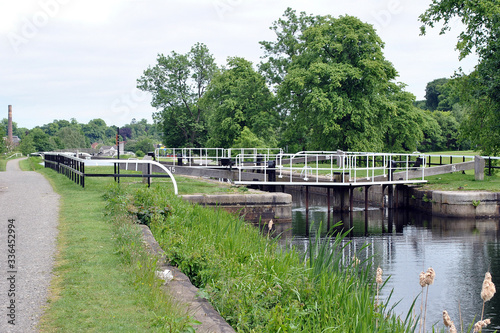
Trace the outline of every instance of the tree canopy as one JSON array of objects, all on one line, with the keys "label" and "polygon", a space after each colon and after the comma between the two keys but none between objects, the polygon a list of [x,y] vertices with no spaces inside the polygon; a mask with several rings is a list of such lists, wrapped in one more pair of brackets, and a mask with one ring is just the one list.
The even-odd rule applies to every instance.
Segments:
[{"label": "tree canopy", "polygon": [[209,85],[202,101],[208,112],[208,139],[207,144],[210,146],[228,148],[233,146],[235,140],[239,138],[244,128],[251,132],[268,145],[273,147],[277,144],[276,139],[276,134],[279,129],[279,121],[278,116],[274,109],[274,98],[265,83],[265,78],[254,70],[250,62],[241,57],[228,58],[227,67],[217,72]]},{"label": "tree canopy", "polygon": [[438,21],[444,23],[440,33],[446,33],[450,28],[450,24],[454,18],[459,18],[464,26],[464,30],[460,32],[456,46],[461,60],[475,51],[480,60],[474,72],[470,74],[460,73],[457,78],[458,90],[461,94],[460,101],[466,108],[465,120],[462,127],[463,134],[475,145],[479,147],[487,154],[496,154],[500,152],[500,117],[499,113],[500,103],[500,46],[500,2],[496,0],[484,0],[480,1],[466,0],[433,0],[430,6],[420,17],[422,24],[421,30],[424,35],[427,27],[433,28]]},{"label": "tree canopy", "polygon": [[[289,145],[294,145],[294,150],[329,150],[336,149],[370,151],[382,151],[385,147],[387,123],[405,115],[407,121],[415,110],[412,105],[413,100],[410,95],[404,95],[404,87],[393,82],[398,74],[391,63],[385,59],[382,50],[384,45],[372,26],[352,16],[343,16],[336,18],[329,16],[312,16],[302,13],[298,17],[295,11],[288,9],[283,17],[272,26],[277,36],[276,42],[262,42],[268,62],[260,67],[270,72],[273,68],[277,74],[271,77],[271,81],[278,84],[277,91],[281,112],[285,116],[285,142]],[[414,147],[421,133],[405,133],[411,136],[411,147]]]},{"label": "tree canopy", "polygon": [[180,54],[174,51],[168,56],[158,55],[156,65],[145,70],[142,76],[137,81],[139,89],[150,92],[153,97],[151,105],[158,110],[154,115],[155,119],[163,129],[164,137],[164,144],[175,147],[188,146],[192,147],[199,146],[203,143],[206,130],[206,115],[199,102],[217,67],[214,59],[205,45],[201,43],[196,43],[187,54]]}]

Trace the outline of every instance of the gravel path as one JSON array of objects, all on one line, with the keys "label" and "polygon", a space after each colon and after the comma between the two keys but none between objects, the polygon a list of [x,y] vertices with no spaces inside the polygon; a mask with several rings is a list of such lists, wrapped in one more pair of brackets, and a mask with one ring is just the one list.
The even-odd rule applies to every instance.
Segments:
[{"label": "gravel path", "polygon": [[[47,180],[37,172],[24,172],[19,169],[19,160],[8,161],[6,172],[0,172],[0,332],[36,332],[36,326],[47,299],[47,291],[51,278],[51,274],[56,246],[59,195],[55,193]],[[9,262],[9,258],[15,261]]]}]

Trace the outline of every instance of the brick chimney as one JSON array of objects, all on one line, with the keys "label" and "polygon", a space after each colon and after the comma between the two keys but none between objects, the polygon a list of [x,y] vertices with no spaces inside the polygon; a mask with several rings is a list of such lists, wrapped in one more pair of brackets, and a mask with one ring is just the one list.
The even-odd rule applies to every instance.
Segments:
[{"label": "brick chimney", "polygon": [[13,138],[12,121],[12,105],[8,105],[8,140],[11,144],[13,142]]}]

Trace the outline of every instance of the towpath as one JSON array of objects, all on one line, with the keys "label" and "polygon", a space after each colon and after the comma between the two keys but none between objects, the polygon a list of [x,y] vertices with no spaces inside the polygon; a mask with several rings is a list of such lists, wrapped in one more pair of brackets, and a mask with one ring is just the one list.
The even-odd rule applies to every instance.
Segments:
[{"label": "towpath", "polygon": [[7,172],[0,172],[0,332],[35,332],[41,314],[46,303],[56,247],[59,199],[49,183],[43,176],[35,172],[20,171],[18,159],[7,162]]}]

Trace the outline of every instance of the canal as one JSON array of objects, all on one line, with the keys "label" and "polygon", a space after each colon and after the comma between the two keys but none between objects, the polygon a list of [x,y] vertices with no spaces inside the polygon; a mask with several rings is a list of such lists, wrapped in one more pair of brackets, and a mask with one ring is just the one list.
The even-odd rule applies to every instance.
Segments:
[{"label": "canal", "polygon": [[[500,237],[499,219],[485,219],[481,220],[433,217],[419,212],[407,210],[388,210],[374,207],[365,212],[363,203],[351,213],[330,213],[330,229],[336,222],[341,222],[345,230],[353,229],[346,240],[350,242],[344,251],[344,258],[351,259],[355,253],[358,258],[369,262],[374,272],[379,266],[383,269],[384,279],[390,277],[382,292],[382,297],[387,299],[392,290],[392,295],[389,301],[390,306],[395,305],[394,312],[404,318],[416,297],[414,312],[415,317],[420,314],[421,295],[422,289],[419,283],[419,273],[431,267],[437,272],[434,282],[429,288],[426,325],[428,332],[432,331],[432,325],[439,329],[443,328],[442,313],[446,309],[460,332],[460,315],[465,326],[464,332],[470,323],[480,320],[482,307],[482,300],[480,295],[485,273],[490,270],[494,283],[500,288]],[[306,224],[305,193],[293,192],[293,202],[292,243],[298,248],[306,252],[309,242]],[[328,229],[328,221],[326,197],[316,195],[309,197],[309,206],[308,221],[311,236],[315,235],[322,223],[321,235],[326,236]],[[498,293],[486,304],[484,318],[491,318],[492,324],[482,332],[492,332],[500,327],[500,294]]]}]

